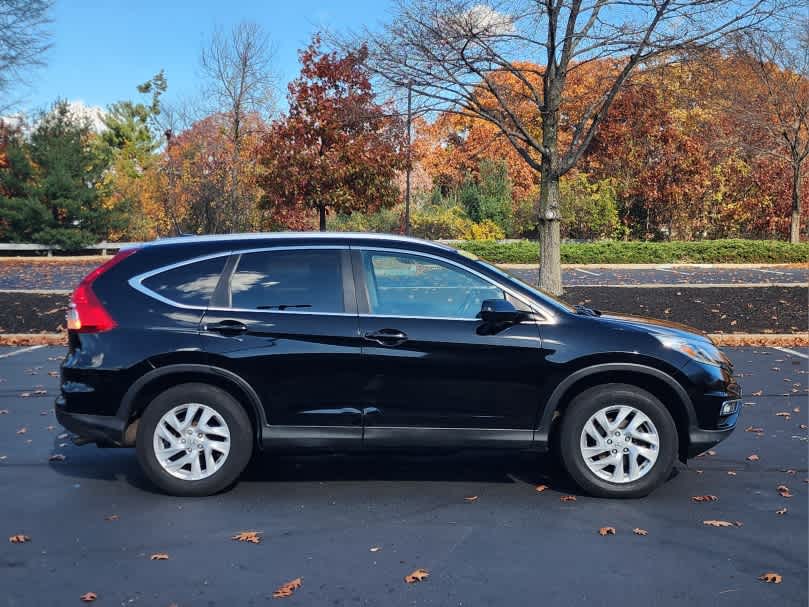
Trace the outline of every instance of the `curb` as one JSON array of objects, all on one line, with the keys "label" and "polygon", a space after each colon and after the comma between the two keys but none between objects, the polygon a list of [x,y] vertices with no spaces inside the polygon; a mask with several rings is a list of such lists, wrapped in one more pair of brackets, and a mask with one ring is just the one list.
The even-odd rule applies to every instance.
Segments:
[{"label": "curb", "polygon": [[[718,346],[733,346],[800,347],[809,346],[809,333],[781,334],[747,334],[743,333],[731,334],[714,334],[707,334]],[[38,334],[0,334],[0,346],[58,345],[66,345],[67,333],[40,333]]]}]

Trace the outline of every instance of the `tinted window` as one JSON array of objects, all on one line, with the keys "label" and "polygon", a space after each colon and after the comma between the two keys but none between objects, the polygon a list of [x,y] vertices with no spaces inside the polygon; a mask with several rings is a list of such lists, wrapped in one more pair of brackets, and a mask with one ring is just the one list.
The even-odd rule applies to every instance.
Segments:
[{"label": "tinted window", "polygon": [[416,255],[363,252],[370,308],[372,314],[406,316],[457,318],[474,318],[480,310],[483,300],[504,298],[504,292],[490,283],[472,274],[454,266]]},{"label": "tinted window", "polygon": [[232,306],[236,308],[336,313],[344,311],[340,255],[340,250],[297,250],[287,251],[247,253],[242,255],[231,281]]},{"label": "tinted window", "polygon": [[204,307],[208,305],[213,294],[227,258],[223,256],[180,266],[157,274],[144,280],[142,284],[152,291],[174,302],[189,305]]}]

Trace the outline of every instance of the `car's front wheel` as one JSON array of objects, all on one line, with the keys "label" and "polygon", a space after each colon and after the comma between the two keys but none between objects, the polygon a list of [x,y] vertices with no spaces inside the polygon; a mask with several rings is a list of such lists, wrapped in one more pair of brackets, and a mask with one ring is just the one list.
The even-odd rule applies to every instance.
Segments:
[{"label": "car's front wheel", "polygon": [[676,426],[670,413],[660,400],[650,393],[635,386],[623,384],[606,384],[588,389],[576,396],[562,416],[558,446],[565,468],[575,482],[589,494],[602,497],[644,497],[665,481],[671,473],[677,453],[678,437]]},{"label": "car's front wheel", "polygon": [[201,496],[214,494],[234,483],[249,461],[252,451],[252,428],[250,420],[241,405],[229,394],[218,387],[199,383],[187,383],[170,388],[157,396],[147,407],[139,424],[136,442],[137,455],[141,466],[148,478],[159,488],[169,494],[180,496]]}]

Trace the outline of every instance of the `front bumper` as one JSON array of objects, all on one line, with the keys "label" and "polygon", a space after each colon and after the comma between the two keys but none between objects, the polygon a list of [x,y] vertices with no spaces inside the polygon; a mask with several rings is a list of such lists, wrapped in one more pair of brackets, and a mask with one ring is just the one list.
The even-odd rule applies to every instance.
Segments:
[{"label": "front bumper", "polygon": [[117,417],[69,412],[65,410],[64,398],[60,396],[56,399],[54,408],[57,421],[69,431],[81,437],[105,446],[124,446],[124,439],[125,422]]},{"label": "front bumper", "polygon": [[739,408],[735,413],[724,419],[721,427],[714,429],[692,428],[689,432],[689,443],[687,457],[692,458],[706,451],[716,445],[730,436],[736,426],[741,409]]}]

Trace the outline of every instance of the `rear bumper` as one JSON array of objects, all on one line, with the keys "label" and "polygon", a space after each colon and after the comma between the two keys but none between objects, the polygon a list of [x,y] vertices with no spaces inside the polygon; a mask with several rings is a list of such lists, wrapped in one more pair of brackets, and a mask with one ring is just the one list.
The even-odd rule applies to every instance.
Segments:
[{"label": "rear bumper", "polygon": [[57,421],[69,431],[79,436],[90,440],[102,445],[123,446],[124,439],[125,422],[117,417],[109,416],[75,413],[66,411],[64,407],[64,400],[61,396],[56,399],[54,408]]}]

